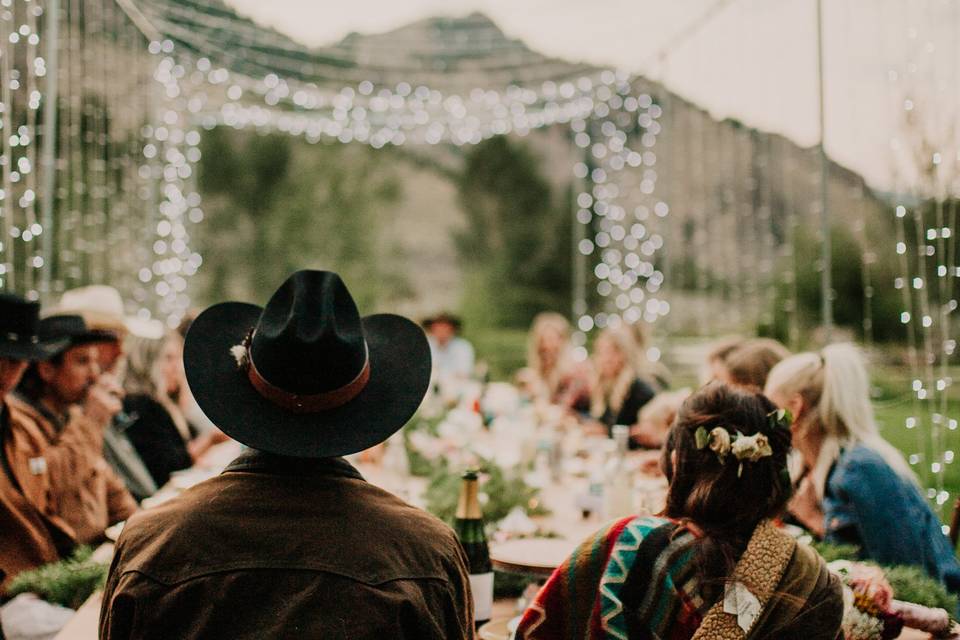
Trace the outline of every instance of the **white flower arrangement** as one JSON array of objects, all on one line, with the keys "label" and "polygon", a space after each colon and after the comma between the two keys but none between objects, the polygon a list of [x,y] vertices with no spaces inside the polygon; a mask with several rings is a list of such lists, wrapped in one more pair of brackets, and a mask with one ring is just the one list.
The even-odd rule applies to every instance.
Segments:
[{"label": "white flower arrangement", "polygon": [[741,461],[745,461],[755,462],[765,457],[772,456],[773,452],[768,439],[764,434],[758,432],[750,436],[746,436],[738,432],[736,437],[733,441],[731,447],[731,451],[736,458]]},{"label": "white flower arrangement", "polygon": [[844,612],[842,624],[843,633],[846,640],[880,640],[883,635],[884,625],[882,621],[875,617],[863,612],[856,608],[851,608]]}]

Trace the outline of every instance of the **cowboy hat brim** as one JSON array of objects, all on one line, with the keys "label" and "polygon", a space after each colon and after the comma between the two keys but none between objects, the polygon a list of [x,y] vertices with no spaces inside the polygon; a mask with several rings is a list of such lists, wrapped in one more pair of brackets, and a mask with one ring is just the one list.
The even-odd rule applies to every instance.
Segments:
[{"label": "cowboy hat brim", "polygon": [[241,344],[248,332],[257,324],[262,308],[252,304],[229,302],[211,306],[194,320],[185,338],[184,363],[189,387],[200,407],[209,419],[229,436],[250,447],[282,455],[298,457],[334,457],[358,452],[382,442],[406,424],[418,408],[428,388],[431,371],[431,358],[428,343],[422,330],[410,320],[389,313],[362,317],[362,324],[369,351],[370,375],[368,383],[354,399],[335,409],[313,413],[296,413],[272,403],[257,392],[231,353],[231,347]]},{"label": "cowboy hat brim", "polygon": [[16,342],[0,342],[0,357],[16,360],[33,361],[42,361],[53,357],[64,350],[69,344],[69,339],[62,339],[36,343]]}]

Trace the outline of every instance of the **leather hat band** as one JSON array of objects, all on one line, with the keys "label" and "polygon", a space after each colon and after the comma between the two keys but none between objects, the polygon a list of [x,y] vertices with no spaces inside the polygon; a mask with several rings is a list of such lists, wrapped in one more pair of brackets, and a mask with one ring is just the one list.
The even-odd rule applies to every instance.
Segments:
[{"label": "leather hat band", "polygon": [[277,387],[262,377],[258,371],[251,357],[248,357],[247,375],[252,385],[261,396],[276,405],[296,413],[314,413],[334,409],[347,403],[356,397],[367,385],[370,375],[370,365],[369,352],[367,352],[364,366],[360,372],[352,381],[341,387],[330,391],[314,394],[296,394]]}]

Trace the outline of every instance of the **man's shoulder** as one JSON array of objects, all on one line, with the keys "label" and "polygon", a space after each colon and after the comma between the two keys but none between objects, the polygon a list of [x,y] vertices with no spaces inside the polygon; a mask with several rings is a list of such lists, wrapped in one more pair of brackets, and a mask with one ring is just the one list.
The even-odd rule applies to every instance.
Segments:
[{"label": "man's shoulder", "polygon": [[29,440],[41,442],[45,444],[51,435],[51,425],[37,409],[22,399],[10,393],[6,399],[9,423],[11,433],[14,438],[28,438]]},{"label": "man's shoulder", "polygon": [[422,546],[426,550],[441,547],[449,551],[450,547],[459,545],[456,535],[448,525],[435,516],[406,502],[395,495],[371,483],[363,481],[358,483],[356,501],[365,504],[369,509],[366,516],[377,521],[377,529],[390,530],[398,537],[409,541],[410,546]]},{"label": "man's shoulder", "polygon": [[27,421],[34,423],[44,419],[41,413],[31,404],[16,394],[11,393],[6,396],[5,401],[8,408],[11,421]]}]

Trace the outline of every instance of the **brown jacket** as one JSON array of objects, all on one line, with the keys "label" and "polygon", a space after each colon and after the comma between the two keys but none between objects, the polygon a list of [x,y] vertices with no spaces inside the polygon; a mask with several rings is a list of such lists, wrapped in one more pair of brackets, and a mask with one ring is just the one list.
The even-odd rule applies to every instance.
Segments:
[{"label": "brown jacket", "polygon": [[[8,457],[0,460],[0,570],[4,577],[0,579],[0,595],[2,595],[10,579],[22,571],[35,568],[44,564],[55,561],[72,546],[73,533],[63,521],[55,517],[48,517],[41,511],[24,495],[7,453],[11,446],[11,412],[4,400],[0,398],[0,454]],[[36,451],[29,448],[22,448],[17,450],[28,462],[31,457],[35,457]]]},{"label": "brown jacket", "polygon": [[128,517],[137,510],[137,504],[123,483],[103,458],[103,428],[87,419],[78,408],[72,408],[65,424],[59,426],[49,415],[18,399],[10,399],[8,403],[11,411],[10,438],[3,444],[10,464],[24,494],[31,503],[46,516],[62,521],[73,531],[76,541],[81,544],[95,543],[101,540],[107,527]]},{"label": "brown jacket", "polygon": [[317,638],[328,640],[457,640],[473,638],[472,605],[465,556],[453,532],[438,520],[365,481],[344,459],[292,459],[253,451],[240,456],[223,474],[190,489],[174,500],[132,517],[120,538],[104,594],[100,623],[100,640],[190,638],[216,639]]}]

